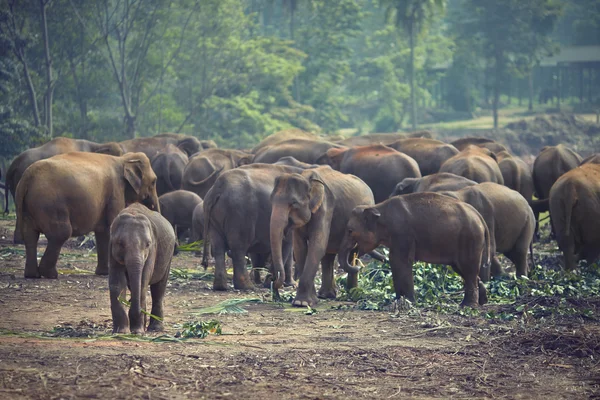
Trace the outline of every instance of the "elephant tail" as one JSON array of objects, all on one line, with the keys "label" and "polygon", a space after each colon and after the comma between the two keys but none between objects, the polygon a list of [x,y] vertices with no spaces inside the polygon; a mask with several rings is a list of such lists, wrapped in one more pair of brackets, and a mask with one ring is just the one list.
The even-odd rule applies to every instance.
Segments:
[{"label": "elephant tail", "polygon": [[[564,232],[561,233],[566,237],[570,236],[571,230],[571,225],[572,211],[577,203],[577,198],[576,191],[572,184],[568,182],[568,190],[566,194],[562,199],[562,204],[564,211],[564,216],[563,214],[564,222]],[[554,232],[557,234],[560,232]]]},{"label": "elephant tail", "polygon": [[166,167],[167,172],[166,179],[165,179],[170,191],[175,191],[181,189],[181,187],[176,188],[172,181],[171,177],[172,177],[171,173],[172,171],[177,172],[176,168],[177,167],[173,165],[174,163],[174,159],[173,161],[170,157],[166,157],[166,163],[167,169]]},{"label": "elephant tail", "polygon": [[204,208],[204,216],[203,239],[203,255],[202,264],[206,270],[208,266],[208,259],[210,256],[210,235],[211,213],[214,206],[220,198],[220,194],[218,194],[211,189],[207,195],[206,195],[203,206]]},{"label": "elephant tail", "polygon": [[549,209],[549,198],[545,198],[547,199],[535,200],[531,200],[530,199],[529,204],[533,211],[537,214],[548,211]]},{"label": "elephant tail", "polygon": [[193,191],[197,193],[199,189],[205,187],[210,188],[215,182],[218,177],[225,167],[221,166],[220,168],[214,168],[212,173],[207,177],[200,181],[196,181],[190,178],[184,182],[185,186],[189,188]]},{"label": "elephant tail", "polygon": [[485,221],[482,216],[478,213],[480,218],[480,222],[481,222],[484,228],[484,248],[482,254],[481,265],[485,268],[490,268],[492,254],[491,253],[491,239],[489,229]]}]

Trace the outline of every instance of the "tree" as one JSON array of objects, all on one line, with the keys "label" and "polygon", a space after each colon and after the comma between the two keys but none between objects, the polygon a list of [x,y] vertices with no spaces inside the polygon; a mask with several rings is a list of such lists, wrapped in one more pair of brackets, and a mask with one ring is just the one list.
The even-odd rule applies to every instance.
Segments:
[{"label": "tree", "polygon": [[446,2],[445,0],[381,0],[381,2],[386,8],[386,18],[388,22],[392,22],[397,28],[402,28],[407,35],[409,40],[410,53],[409,74],[411,105],[411,119],[412,129],[416,131],[417,121],[417,108],[415,82],[415,48],[418,36],[424,30],[426,26],[437,13],[444,10]]}]

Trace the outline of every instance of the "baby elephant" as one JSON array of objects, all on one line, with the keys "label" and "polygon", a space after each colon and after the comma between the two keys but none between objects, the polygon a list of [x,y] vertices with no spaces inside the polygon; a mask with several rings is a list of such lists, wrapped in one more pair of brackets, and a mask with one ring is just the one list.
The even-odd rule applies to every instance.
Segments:
[{"label": "baby elephant", "polygon": [[374,206],[358,206],[352,212],[338,257],[342,267],[348,272],[358,272],[358,267],[351,266],[348,262],[348,257],[357,244],[360,253],[367,253],[382,244],[390,249],[389,256],[394,287],[397,297],[404,296],[409,300],[414,302],[413,262],[418,261],[450,265],[464,280],[464,298],[461,305],[474,307],[487,302],[486,289],[478,277],[480,268],[483,264],[488,268],[490,256],[490,235],[485,222],[480,214],[470,205],[455,199],[434,193],[417,193],[401,196],[396,196]]},{"label": "baby elephant", "polygon": [[[142,310],[146,309],[147,286],[151,286],[152,308],[151,314],[161,319],[151,319],[148,327],[148,331],[163,331],[163,301],[170,269],[171,259],[176,241],[174,230],[168,221],[157,212],[151,211],[138,203],[134,203],[120,212],[111,225],[110,238],[109,281],[111,308],[113,319],[113,333],[127,333],[144,334],[147,318],[146,314],[142,315]],[[131,304],[128,317],[119,298],[125,298],[127,286],[131,293]]]}]

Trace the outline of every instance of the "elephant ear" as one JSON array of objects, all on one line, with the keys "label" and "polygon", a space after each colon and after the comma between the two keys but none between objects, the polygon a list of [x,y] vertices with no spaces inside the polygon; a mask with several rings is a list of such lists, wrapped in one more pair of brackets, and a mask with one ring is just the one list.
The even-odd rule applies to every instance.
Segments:
[{"label": "elephant ear", "polygon": [[182,139],[177,142],[177,147],[188,155],[188,157],[202,150],[202,147],[200,142],[197,138],[193,137],[187,137]]},{"label": "elephant ear", "polygon": [[309,182],[310,187],[309,200],[309,205],[310,209],[313,214],[321,207],[325,197],[325,184],[321,177],[317,172],[311,171],[306,177]]},{"label": "elephant ear", "polygon": [[142,188],[143,174],[143,170],[142,161],[139,159],[133,159],[126,161],[124,168],[124,178],[130,185],[137,194],[139,194]]},{"label": "elephant ear", "polygon": [[368,207],[370,208],[365,208],[362,213],[364,221],[365,221],[367,227],[370,231],[374,231],[376,227],[378,220],[381,216],[380,212],[377,208],[373,207]]}]

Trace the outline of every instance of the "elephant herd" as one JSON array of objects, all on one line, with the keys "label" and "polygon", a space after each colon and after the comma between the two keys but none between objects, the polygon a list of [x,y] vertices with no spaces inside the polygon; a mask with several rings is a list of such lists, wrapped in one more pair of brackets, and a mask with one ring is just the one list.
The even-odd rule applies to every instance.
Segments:
[{"label": "elephant herd", "polygon": [[[215,259],[214,290],[227,290],[226,253],[233,263],[233,287],[244,290],[261,283],[276,290],[284,286],[297,286],[293,306],[314,306],[320,298],[336,298],[335,259],[348,274],[347,287],[357,286],[359,269],[352,260],[365,252],[381,259],[376,247],[387,246],[395,293],[414,302],[413,262],[420,261],[450,265],[465,280],[463,305],[474,306],[487,302],[485,281],[505,273],[496,256],[500,252],[514,263],[517,275],[528,275],[528,250],[533,263],[531,247],[540,213],[549,210],[554,235],[564,256],[565,268],[572,269],[581,258],[593,262],[600,254],[600,156],[594,155],[584,159],[563,145],[543,148],[531,168],[500,143],[484,138],[462,138],[449,143],[434,139],[428,130],[409,134],[370,134],[332,142],[300,130],[287,130],[269,136],[251,150],[220,149],[211,141],[201,141],[191,136],[171,134],[100,144],[80,139],[56,138],[41,146],[27,150],[15,158],[6,174],[6,205],[9,191],[13,196],[18,214],[14,240],[26,243],[25,278],[58,278],[56,266],[61,247],[70,237],[95,232],[98,259],[96,274],[108,275],[115,332],[144,333],[147,286],[151,286],[152,314],[163,317],[162,304],[177,238],[204,239],[203,264],[206,268],[211,255]],[[38,265],[37,246],[41,232],[49,243]],[[120,301],[128,286],[132,296],[129,317]],[[314,284],[320,263],[323,278],[318,292]],[[152,320],[147,330],[162,330],[160,321]],[[252,261],[253,275],[248,275],[246,257]],[[264,283],[260,271],[268,266]]]}]

